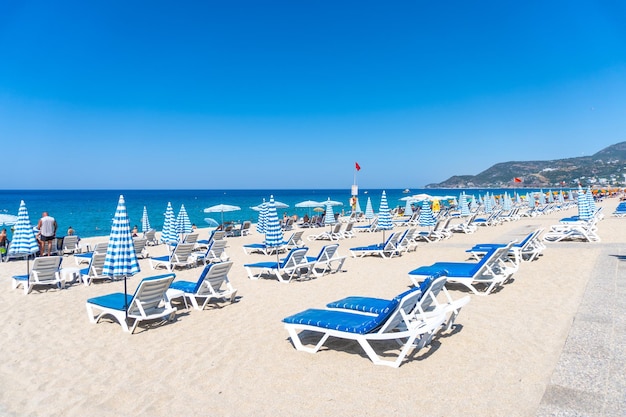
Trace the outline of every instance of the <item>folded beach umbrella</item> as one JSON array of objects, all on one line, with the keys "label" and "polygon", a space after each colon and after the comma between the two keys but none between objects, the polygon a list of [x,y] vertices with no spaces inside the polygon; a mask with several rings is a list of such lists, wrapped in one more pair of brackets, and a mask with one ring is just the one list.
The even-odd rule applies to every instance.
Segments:
[{"label": "folded beach umbrella", "polygon": [[28,211],[24,202],[22,199],[18,212],[17,221],[15,224],[12,240],[8,250],[8,255],[23,256],[27,258],[27,276],[29,273],[29,256],[38,252],[39,246],[34,233],[33,227],[30,222]]},{"label": "folded beach umbrella", "polygon": [[597,209],[597,207],[595,201],[592,191],[590,187],[588,187],[585,195],[587,198],[591,214],[592,218],[594,216]]},{"label": "folded beach umbrella", "polygon": [[534,197],[531,196],[529,192],[527,192],[526,195],[526,200],[528,207],[532,209],[535,205],[534,201]]},{"label": "folded beach umbrella", "polygon": [[545,205],[546,201],[545,194],[542,189],[541,189],[539,193],[539,197],[538,199],[541,206]]},{"label": "folded beach umbrella", "polygon": [[559,203],[564,204],[565,202],[563,190],[560,190],[558,197],[558,199]]},{"label": "folded beach umbrella", "polygon": [[548,201],[550,203],[554,203],[555,201],[553,193],[550,189],[548,192],[547,202]]},{"label": "folded beach umbrella", "polygon": [[261,234],[265,234],[268,211],[269,210],[268,203],[263,198],[263,203],[260,205],[261,207],[256,228],[257,232]]},{"label": "folded beach umbrella", "polygon": [[419,225],[423,227],[431,227],[436,224],[436,220],[433,214],[429,200],[423,200],[421,208],[419,215],[418,220]]},{"label": "folded beach umbrella", "polygon": [[378,221],[377,227],[383,231],[383,244],[385,241],[385,230],[393,230],[393,224],[391,214],[388,205],[387,200],[386,193],[383,189],[380,206],[379,208]]},{"label": "folded beach umbrella", "polygon": [[484,209],[485,213],[491,213],[493,210],[493,205],[489,192],[487,192],[484,197]]},{"label": "folded beach umbrella", "polygon": [[459,197],[460,213],[461,216],[466,217],[470,215],[470,210],[468,202],[467,197],[463,191]]},{"label": "folded beach umbrella", "polygon": [[589,200],[580,187],[579,186],[578,194],[577,198],[578,216],[580,220],[588,220],[594,217],[589,204]]},{"label": "folded beach umbrella", "polygon": [[176,230],[177,234],[184,235],[190,233],[192,229],[190,220],[185,208],[184,204],[182,204],[176,219]]},{"label": "folded beach umbrella", "polygon": [[[413,213],[413,209],[411,205],[412,201],[411,199],[406,199],[406,201],[404,211],[404,215],[409,216],[411,216]],[[424,201],[426,201],[425,199]]]},{"label": "folded beach umbrella", "polygon": [[356,207],[355,209],[356,213],[360,213],[364,212],[362,211],[358,197],[356,199]]},{"label": "folded beach umbrella", "polygon": [[330,199],[329,198],[325,204],[325,208],[324,225],[331,225],[336,223],[333,208],[333,204],[332,204]]},{"label": "folded beach umbrella", "polygon": [[143,209],[143,214],[141,220],[142,233],[143,232],[147,232],[151,229],[149,220],[148,215],[147,208],[145,205]]},{"label": "folded beach umbrella", "polygon": [[161,234],[161,241],[166,244],[170,245],[178,242],[178,235],[176,231],[176,220],[173,209],[169,201],[166,209],[163,227]]},{"label": "folded beach umbrella", "polygon": [[[102,270],[102,274],[113,277],[123,277],[124,281],[124,293],[127,294],[127,287],[126,278],[140,272],[139,264],[136,255],[129,220],[123,195],[120,195],[109,238],[104,264]],[[127,311],[127,297],[124,297],[125,301],[125,310]]]},{"label": "folded beach umbrella", "polygon": [[[265,245],[268,247],[279,247],[284,244],[283,239],[282,229],[278,217],[276,208],[274,204],[274,199],[272,194],[270,200],[268,204],[268,210],[266,222],[265,227]],[[277,261],[278,263],[278,250],[276,250]]]},{"label": "folded beach umbrella", "polygon": [[366,208],[364,216],[369,220],[371,220],[375,216],[372,205],[371,200],[372,199],[368,196],[367,202],[366,204]]},{"label": "folded beach umbrella", "polygon": [[512,202],[510,197],[508,194],[508,192],[505,192],[503,197],[502,206],[503,210],[510,211],[512,207]]}]

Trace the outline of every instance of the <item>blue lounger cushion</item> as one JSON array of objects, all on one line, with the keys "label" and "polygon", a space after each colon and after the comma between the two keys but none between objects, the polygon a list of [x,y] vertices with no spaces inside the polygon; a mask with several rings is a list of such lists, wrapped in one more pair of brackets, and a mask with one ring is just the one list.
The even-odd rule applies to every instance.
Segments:
[{"label": "blue lounger cushion", "polygon": [[[87,300],[87,303],[93,304],[98,306],[116,310],[125,311],[124,294],[122,293],[113,293],[107,295],[91,298]],[[131,294],[126,294],[126,307],[129,306],[134,296]]]},{"label": "blue lounger cushion", "polygon": [[389,316],[398,306],[398,302],[395,298],[387,302],[387,304],[377,316],[368,316],[357,313],[345,312],[321,309],[309,309],[283,319],[283,323],[300,324],[309,325],[328,329],[332,329],[344,332],[359,334],[367,334],[377,329]]},{"label": "blue lounger cushion", "polygon": [[273,269],[277,269],[280,265],[276,262],[257,262],[259,263],[245,264],[244,263],[244,267],[262,268]]},{"label": "blue lounger cushion", "polygon": [[462,277],[473,276],[483,264],[479,263],[436,263],[432,265],[420,267],[409,272],[409,275],[413,275],[428,276],[441,270],[444,269],[448,272],[448,277]]},{"label": "blue lounger cushion", "polygon": [[182,291],[186,293],[191,293],[193,294],[197,292],[199,288],[203,281],[201,280],[195,282],[187,281],[177,281],[173,282],[170,286],[170,288]]},{"label": "blue lounger cushion", "polygon": [[[366,313],[379,314],[385,309],[391,300],[369,297],[355,296],[351,296],[327,304],[327,308],[350,310],[364,312]],[[413,292],[417,291],[424,292],[431,284],[436,277],[434,276],[430,276],[421,283],[419,287],[412,288],[396,296],[393,300],[399,303],[401,299]],[[441,270],[437,276],[438,278],[441,274]]]}]

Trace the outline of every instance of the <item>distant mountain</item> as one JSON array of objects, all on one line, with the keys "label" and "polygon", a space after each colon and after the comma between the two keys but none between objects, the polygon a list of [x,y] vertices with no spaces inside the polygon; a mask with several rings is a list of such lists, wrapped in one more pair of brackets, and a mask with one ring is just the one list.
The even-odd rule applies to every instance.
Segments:
[{"label": "distant mountain", "polygon": [[[476,188],[537,187],[560,186],[595,185],[605,186],[612,185],[619,185],[623,186],[626,181],[626,142],[621,142],[606,148],[591,156],[542,161],[515,161],[499,163],[476,175],[461,175],[453,176],[441,183],[427,185],[426,188]],[[514,178],[520,178],[522,183],[515,183]]]}]

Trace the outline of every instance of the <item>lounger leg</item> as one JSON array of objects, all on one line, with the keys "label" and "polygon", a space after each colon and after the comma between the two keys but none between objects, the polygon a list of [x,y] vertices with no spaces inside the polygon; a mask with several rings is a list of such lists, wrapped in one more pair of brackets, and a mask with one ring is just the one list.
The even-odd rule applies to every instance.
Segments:
[{"label": "lounger leg", "polygon": [[294,345],[295,348],[300,351],[304,351],[310,353],[316,353],[330,336],[326,332],[314,347],[307,347],[303,345],[299,336],[296,328],[292,326],[286,326],[286,328]]}]

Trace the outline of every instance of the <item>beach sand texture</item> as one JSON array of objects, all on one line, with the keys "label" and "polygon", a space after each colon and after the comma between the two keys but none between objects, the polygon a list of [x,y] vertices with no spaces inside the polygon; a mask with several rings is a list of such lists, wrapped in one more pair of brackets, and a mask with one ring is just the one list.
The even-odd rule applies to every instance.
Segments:
[{"label": "beach sand texture", "polygon": [[[540,260],[522,264],[514,279],[497,292],[484,297],[474,295],[458,317],[456,331],[436,337],[431,347],[418,352],[396,369],[373,365],[357,343],[334,339],[316,355],[294,350],[281,321],[284,317],[352,294],[390,298],[410,287],[409,270],[438,261],[466,261],[466,249],[477,243],[504,243],[511,239],[521,239],[537,227],[547,227],[574,213],[576,208],[490,227],[482,227],[474,234],[455,234],[450,240],[420,244],[418,250],[390,260],[376,257],[347,258],[342,272],[306,281],[282,284],[274,280],[249,281],[242,264],[275,258],[257,254],[245,255],[241,245],[263,241],[254,230],[250,236],[229,238],[227,252],[235,263],[228,277],[238,292],[238,302],[210,304],[205,311],[178,309],[176,322],[145,329],[141,327],[132,335],[122,332],[118,324],[105,319],[95,326],[87,321],[85,299],[122,290],[122,282],[96,284],[86,287],[81,284],[24,295],[22,290],[10,290],[10,275],[26,273],[24,260],[0,264],[4,288],[0,293],[0,334],[2,357],[0,364],[0,414],[12,416],[170,416],[174,415],[257,416],[407,416],[535,416],[558,361],[588,281],[603,246],[623,242],[626,220],[610,216],[618,200],[612,198],[601,203],[606,217],[599,224],[600,243],[567,242],[549,243]],[[381,242],[383,233],[358,233],[356,238],[340,241],[340,254],[349,255],[349,247]],[[145,260],[140,260],[141,272],[127,281],[131,293],[142,278],[156,274]],[[201,267],[176,271],[177,280],[196,280]],[[306,241],[311,257],[327,242]],[[454,299],[469,294],[460,286],[448,286]],[[152,257],[166,254],[165,245],[148,248]],[[64,267],[76,266],[71,255],[63,260]],[[207,229],[200,229],[201,238],[208,237]],[[304,236],[321,231],[305,230]],[[104,237],[84,240],[102,241]]]}]

